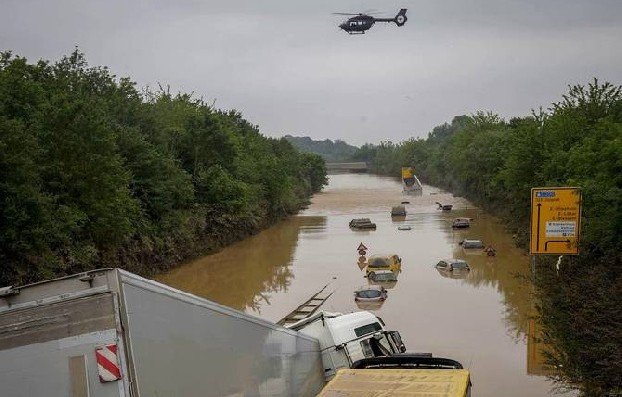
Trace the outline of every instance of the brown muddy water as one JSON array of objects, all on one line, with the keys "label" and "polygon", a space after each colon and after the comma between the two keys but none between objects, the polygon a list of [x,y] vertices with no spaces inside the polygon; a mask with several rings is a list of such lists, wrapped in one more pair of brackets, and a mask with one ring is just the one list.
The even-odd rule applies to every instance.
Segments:
[{"label": "brown muddy water", "polygon": [[[159,276],[158,280],[174,287],[269,320],[277,321],[324,286],[336,293],[325,303],[324,310],[346,312],[360,310],[353,298],[353,291],[368,283],[357,263],[358,255],[356,249],[361,242],[369,248],[368,254],[397,254],[402,257],[402,272],[383,305],[372,310],[382,318],[390,329],[399,330],[409,351],[426,352],[455,359],[471,370],[474,396],[544,396],[553,394],[553,384],[544,377],[550,370],[543,362],[542,347],[534,336],[539,326],[531,318],[534,313],[530,284],[526,278],[529,274],[529,257],[514,246],[512,238],[498,221],[466,201],[426,185],[421,196],[402,196],[400,180],[366,174],[330,175],[330,182],[323,192],[315,195],[309,208],[299,214],[243,241],[234,244],[213,255],[206,256]],[[472,270],[463,278],[454,278],[438,271],[434,266],[441,258],[465,258]],[[496,248],[498,256],[488,257],[479,252],[465,252],[458,243],[465,238],[480,239]],[[376,231],[352,231],[347,224],[354,217],[368,217],[378,225]],[[453,231],[450,220],[458,215],[475,219],[470,229]],[[391,207],[407,199],[405,219],[391,219]],[[454,210],[447,213],[436,210],[436,201],[454,204]],[[398,226],[410,225],[411,230],[398,230]]]}]

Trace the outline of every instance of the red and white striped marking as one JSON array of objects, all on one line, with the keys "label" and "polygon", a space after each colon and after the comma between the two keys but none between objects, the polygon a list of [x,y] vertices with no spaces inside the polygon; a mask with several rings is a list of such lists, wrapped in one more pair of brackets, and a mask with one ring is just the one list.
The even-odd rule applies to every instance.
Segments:
[{"label": "red and white striped marking", "polygon": [[110,344],[103,347],[97,348],[95,352],[96,353],[96,357],[100,382],[109,382],[121,379],[121,371],[117,356],[117,344]]}]

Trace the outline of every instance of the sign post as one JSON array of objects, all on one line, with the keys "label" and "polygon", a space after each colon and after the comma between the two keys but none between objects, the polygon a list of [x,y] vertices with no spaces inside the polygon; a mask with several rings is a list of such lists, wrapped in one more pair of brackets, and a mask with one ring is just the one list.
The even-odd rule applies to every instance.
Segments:
[{"label": "sign post", "polygon": [[557,187],[555,188],[532,188],[531,193],[530,251],[530,255],[578,255],[581,220],[581,188],[569,187]]},{"label": "sign post", "polygon": [[367,247],[361,242],[357,249],[359,255],[359,263],[364,263],[366,260],[366,255]]}]

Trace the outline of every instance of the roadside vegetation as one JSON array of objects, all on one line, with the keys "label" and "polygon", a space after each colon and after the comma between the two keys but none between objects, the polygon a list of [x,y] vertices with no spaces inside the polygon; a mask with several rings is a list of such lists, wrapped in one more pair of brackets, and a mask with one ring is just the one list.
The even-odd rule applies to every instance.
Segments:
[{"label": "roadside vegetation", "polygon": [[583,215],[581,253],[578,257],[564,257],[558,272],[553,263],[558,258],[539,258],[535,280],[537,299],[544,329],[544,340],[553,347],[551,362],[563,369],[557,379],[566,386],[580,388],[585,395],[601,396],[622,390],[622,87],[594,80],[586,86],[574,86],[547,110],[539,110],[529,117],[515,118],[505,121],[495,114],[480,112],[470,116],[456,116],[450,124],[444,124],[433,129],[426,139],[413,139],[397,144],[385,141],[379,145],[364,145],[354,154],[353,159],[367,161],[375,173],[399,176],[402,165],[413,165],[422,180],[464,196],[504,219],[520,245],[527,248],[530,205],[530,188],[542,186],[577,186],[583,189]]},{"label": "roadside vegetation", "polygon": [[286,139],[268,139],[237,112],[217,110],[189,94],[173,94],[164,89],[140,92],[128,78],[115,78],[106,67],[89,67],[78,50],[56,63],[41,61],[33,64],[8,52],[0,53],[0,285],[19,284],[101,267],[121,267],[144,275],[166,269],[189,257],[208,252],[255,232],[301,208],[326,182],[325,164],[320,156],[298,152]]}]

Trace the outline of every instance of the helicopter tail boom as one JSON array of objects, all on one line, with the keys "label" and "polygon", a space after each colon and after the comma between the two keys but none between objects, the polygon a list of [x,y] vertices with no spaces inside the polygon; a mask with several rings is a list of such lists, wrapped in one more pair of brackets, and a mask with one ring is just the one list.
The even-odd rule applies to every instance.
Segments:
[{"label": "helicopter tail boom", "polygon": [[393,18],[374,18],[374,22],[394,22],[397,26],[401,27],[402,26],[406,23],[407,19],[406,15],[407,9],[400,9],[400,10],[397,15]]}]

